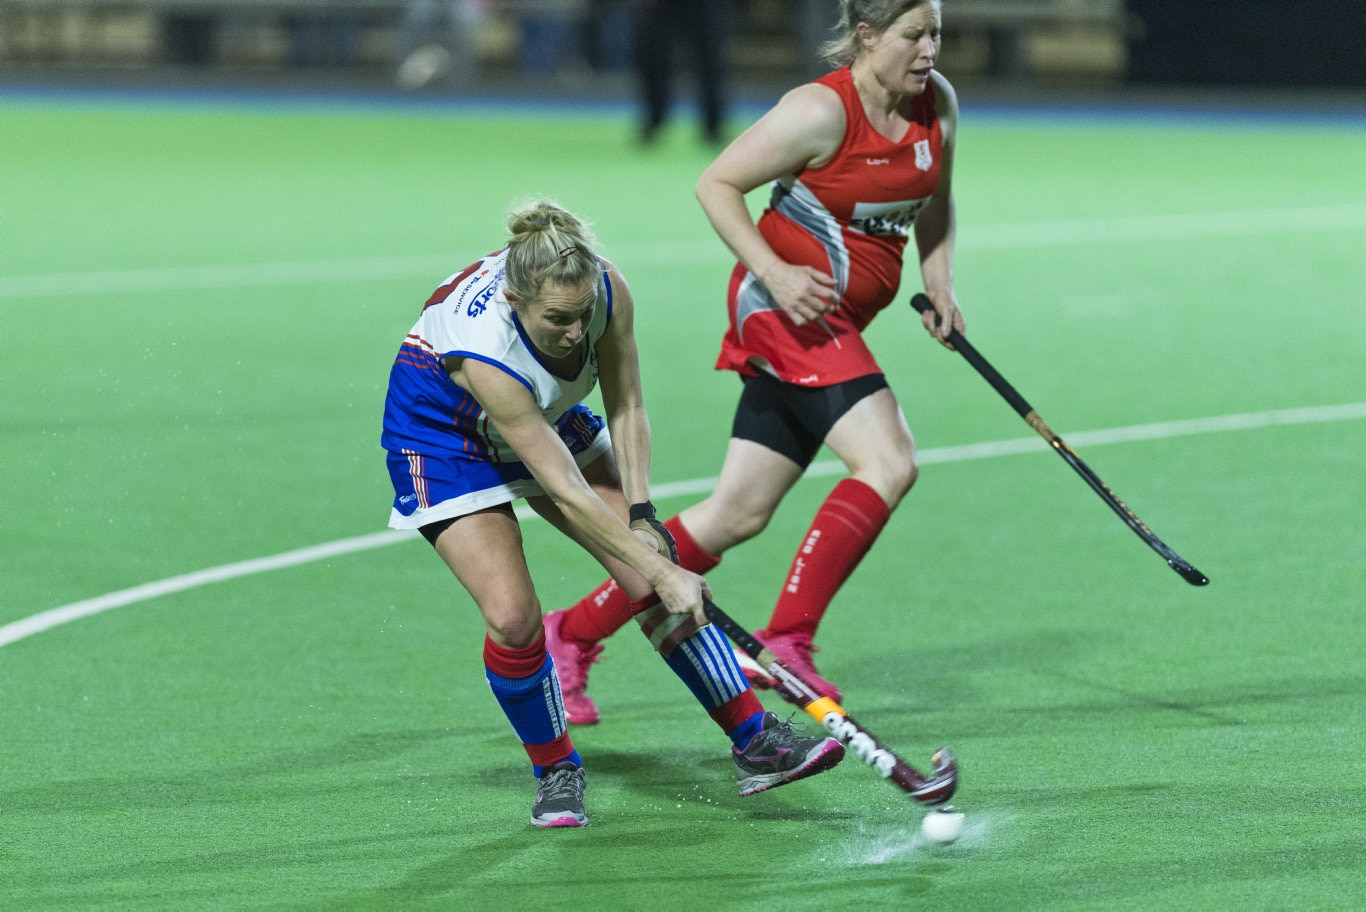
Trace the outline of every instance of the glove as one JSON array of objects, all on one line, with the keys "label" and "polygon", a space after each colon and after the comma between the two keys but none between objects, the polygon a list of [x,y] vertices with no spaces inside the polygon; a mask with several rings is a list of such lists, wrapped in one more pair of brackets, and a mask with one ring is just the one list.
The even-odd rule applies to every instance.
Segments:
[{"label": "glove", "polygon": [[645,531],[655,540],[655,548],[662,555],[678,565],[679,559],[674,538],[664,524],[657,520],[654,506],[650,501],[630,505],[630,519],[629,528],[633,531]]}]

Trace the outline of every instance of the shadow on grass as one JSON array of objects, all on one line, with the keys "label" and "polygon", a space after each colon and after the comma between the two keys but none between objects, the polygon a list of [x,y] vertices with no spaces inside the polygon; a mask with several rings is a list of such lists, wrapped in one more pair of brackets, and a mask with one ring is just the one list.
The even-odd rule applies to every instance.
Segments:
[{"label": "shadow on grass", "polygon": [[[92,813],[162,807],[182,808],[196,804],[244,800],[252,795],[283,797],[333,793],[348,787],[346,779],[309,779],[308,774],[389,761],[396,756],[428,744],[462,737],[448,728],[361,733],[332,744],[222,766],[187,769],[184,765],[170,768],[176,758],[155,758],[146,765],[148,775],[112,774],[106,777],[51,781],[42,785],[0,791],[0,805],[32,812]],[[303,777],[286,785],[264,786],[265,779],[302,773]]]}]

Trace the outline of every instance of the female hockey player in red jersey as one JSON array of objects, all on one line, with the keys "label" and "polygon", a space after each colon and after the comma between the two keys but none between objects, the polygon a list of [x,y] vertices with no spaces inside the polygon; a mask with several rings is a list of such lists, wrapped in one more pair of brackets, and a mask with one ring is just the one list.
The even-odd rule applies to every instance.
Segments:
[{"label": "female hockey player in red jersey", "polygon": [[[957,105],[950,83],[933,68],[941,47],[939,0],[841,0],[841,34],[824,48],[835,71],[791,91],[719,155],[697,182],[697,197],[717,233],[737,258],[728,296],[730,322],[716,367],[740,373],[743,387],[719,480],[711,496],[667,521],[683,566],[703,574],[720,562],[721,553],[759,533],[823,444],[830,447],[850,472],[831,492],[806,530],[766,628],[755,632],[778,658],[822,692],[839,700],[841,691],[817,672],[811,659],[817,627],[836,592],[862,559],[918,475],[913,441],[905,416],[861,334],[899,289],[904,249],[914,236],[922,282],[935,308],[922,319],[927,332],[946,346],[950,328],[965,329],[952,285],[954,206],[951,188]],[[610,580],[576,605],[546,616],[549,645],[561,668],[571,722],[597,722],[598,708],[583,690],[603,640],[639,608]],[[745,193],[771,183],[771,201],[756,224],[745,203]],[[751,668],[751,680],[764,685],[763,673]]]}]

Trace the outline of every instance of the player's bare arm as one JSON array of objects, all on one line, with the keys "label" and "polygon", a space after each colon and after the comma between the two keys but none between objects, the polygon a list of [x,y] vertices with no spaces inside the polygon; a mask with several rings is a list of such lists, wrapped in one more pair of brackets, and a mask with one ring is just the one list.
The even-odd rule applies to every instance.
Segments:
[{"label": "player's bare arm", "polygon": [[952,180],[958,109],[956,96],[949,82],[935,70],[931,74],[931,88],[935,93],[935,102],[944,139],[939,179],[934,194],[916,218],[914,232],[924,287],[933,305],[933,310],[922,314],[922,322],[928,332],[946,347],[953,348],[948,340],[952,328],[965,334],[965,327],[953,287],[953,255],[956,227]]},{"label": "player's bare arm", "polygon": [[626,524],[592,489],[579,470],[570,452],[541,414],[525,387],[498,367],[472,359],[463,359],[451,371],[451,378],[476,398],[500,433],[565,517],[600,551],[619,560],[640,574],[650,585],[670,612],[692,614],[704,622],[701,578],[676,566],[627,528]]},{"label": "player's bare arm", "polygon": [[[613,316],[606,333],[597,342],[599,382],[623,491],[628,504],[644,504],[650,500],[649,477],[652,448],[650,425],[644,403],[639,364],[639,355],[633,329],[634,301],[624,278],[611,264],[604,260],[613,290]],[[636,528],[632,522],[632,531],[645,542],[661,550],[659,533]]]},{"label": "player's bare arm", "polygon": [[823,85],[808,84],[789,91],[774,108],[731,143],[697,180],[696,195],[715,230],[735,256],[758,278],[795,324],[801,325],[829,313],[836,306],[834,277],[810,266],[790,264],[778,257],[759,232],[745,202],[746,193],[777,180],[791,177],[806,168],[824,164],[834,155],[845,133],[845,114],[837,94]]},{"label": "player's bare arm", "polygon": [[634,332],[634,301],[625,279],[613,265],[604,261],[613,292],[612,318],[606,332],[597,343],[599,383],[623,490],[628,503],[641,503],[649,500],[649,477],[651,453],[651,433],[642,390],[638,350]]}]

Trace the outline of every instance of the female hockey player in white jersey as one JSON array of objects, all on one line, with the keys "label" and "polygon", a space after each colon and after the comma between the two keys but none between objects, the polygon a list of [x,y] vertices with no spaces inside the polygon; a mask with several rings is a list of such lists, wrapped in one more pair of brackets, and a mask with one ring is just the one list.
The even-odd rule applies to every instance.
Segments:
[{"label": "female hockey player in white jersey", "polygon": [[[631,296],[618,269],[597,256],[594,237],[582,220],[551,202],[539,200],[511,212],[507,245],[449,278],[433,293],[399,351],[390,375],[382,439],[395,492],[390,526],[421,531],[473,599],[485,621],[484,660],[487,680],[530,759],[539,786],[530,822],[545,827],[584,825],[585,772],[568,733],[558,678],[546,649],[540,606],[532,583],[512,502],[523,497],[537,513],[592,554],[634,599],[645,599],[639,621],[667,663],[731,739],[739,789],[743,796],[810,776],[840,762],[844,748],[833,738],[807,737],[763,710],[721,633],[707,624],[701,607],[706,583],[670,560],[673,544],[649,502],[650,431],[642,396]],[[601,379],[606,423],[581,402]]]}]

